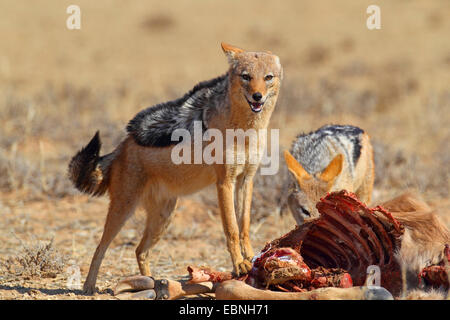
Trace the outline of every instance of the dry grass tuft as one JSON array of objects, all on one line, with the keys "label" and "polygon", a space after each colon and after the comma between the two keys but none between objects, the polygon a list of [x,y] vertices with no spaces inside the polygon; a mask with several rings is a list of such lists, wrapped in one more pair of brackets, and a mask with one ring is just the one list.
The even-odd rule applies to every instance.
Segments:
[{"label": "dry grass tuft", "polygon": [[9,257],[6,261],[2,263],[3,267],[9,274],[22,277],[26,279],[35,278],[55,278],[58,274],[62,273],[65,263],[65,259],[55,248],[53,244],[53,239],[48,242],[40,241],[33,241],[30,243],[25,243],[19,239],[21,243],[21,250],[17,256]]}]

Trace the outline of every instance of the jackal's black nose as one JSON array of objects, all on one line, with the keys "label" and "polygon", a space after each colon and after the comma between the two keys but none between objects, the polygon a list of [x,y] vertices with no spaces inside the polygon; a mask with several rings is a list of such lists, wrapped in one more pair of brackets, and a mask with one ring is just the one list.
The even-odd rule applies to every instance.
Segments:
[{"label": "jackal's black nose", "polygon": [[257,92],[253,94],[252,97],[255,101],[258,101],[262,99],[262,94],[259,92]]}]

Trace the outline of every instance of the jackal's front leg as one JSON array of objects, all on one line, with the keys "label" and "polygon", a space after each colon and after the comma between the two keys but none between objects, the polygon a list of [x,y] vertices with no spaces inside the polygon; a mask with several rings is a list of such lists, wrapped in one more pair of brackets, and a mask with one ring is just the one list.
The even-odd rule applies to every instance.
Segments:
[{"label": "jackal's front leg", "polygon": [[235,213],[234,202],[234,198],[235,182],[230,179],[224,179],[217,182],[218,199],[223,227],[226,239],[227,239],[227,248],[230,253],[233,265],[234,272],[238,274],[246,274],[251,268],[251,263],[244,260],[240,250],[239,239],[239,230]]},{"label": "jackal's front leg", "polygon": [[253,187],[253,175],[244,175],[239,177],[236,186],[236,210],[239,223],[240,238],[240,242],[244,257],[245,257],[250,263],[254,255],[254,254],[250,240],[250,217],[252,197]]}]

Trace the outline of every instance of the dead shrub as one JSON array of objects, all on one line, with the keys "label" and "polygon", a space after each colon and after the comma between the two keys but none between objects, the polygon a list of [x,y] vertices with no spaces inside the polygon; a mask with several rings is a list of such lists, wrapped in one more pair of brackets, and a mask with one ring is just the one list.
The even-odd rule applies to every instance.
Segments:
[{"label": "dead shrub", "polygon": [[42,278],[54,278],[63,271],[66,259],[57,251],[53,245],[53,239],[48,242],[40,241],[33,241],[28,244],[19,239],[21,243],[21,250],[17,256],[10,257],[2,264],[4,268],[10,274],[23,277],[27,279],[39,277]]}]

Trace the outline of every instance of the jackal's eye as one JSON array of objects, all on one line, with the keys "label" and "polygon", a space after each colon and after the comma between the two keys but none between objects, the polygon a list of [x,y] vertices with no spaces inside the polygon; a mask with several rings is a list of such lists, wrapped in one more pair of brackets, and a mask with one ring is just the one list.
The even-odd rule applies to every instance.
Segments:
[{"label": "jackal's eye", "polygon": [[300,206],[300,209],[303,214],[307,216],[310,216],[310,214],[308,210],[307,210],[302,206]]},{"label": "jackal's eye", "polygon": [[273,79],[274,76],[270,74],[269,74],[265,76],[264,79],[265,81],[269,81]]},{"label": "jackal's eye", "polygon": [[251,79],[250,75],[249,75],[245,73],[246,74],[242,74],[241,77],[244,81],[250,81]]}]

